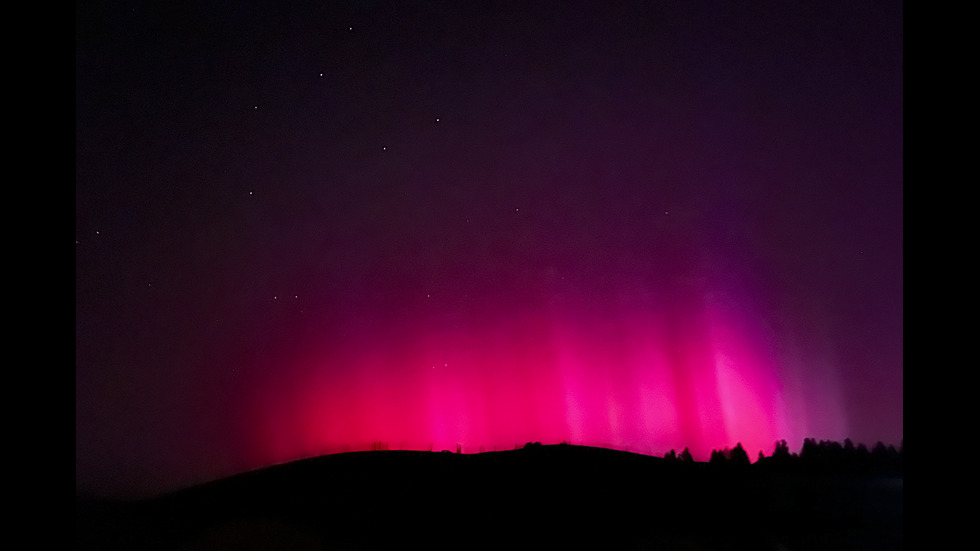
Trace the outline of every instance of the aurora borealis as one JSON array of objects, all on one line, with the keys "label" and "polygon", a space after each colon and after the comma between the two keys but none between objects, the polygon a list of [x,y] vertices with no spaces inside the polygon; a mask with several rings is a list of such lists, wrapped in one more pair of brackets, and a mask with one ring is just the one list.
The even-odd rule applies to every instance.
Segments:
[{"label": "aurora borealis", "polygon": [[783,438],[796,448],[805,437],[896,445],[903,437],[903,72],[902,5],[886,2],[754,3],[604,2],[329,2],[299,7],[259,2],[169,3],[157,6],[108,2],[76,6],[76,486],[99,495],[145,495],[313,454],[378,447],[478,452],[538,441],[598,445],[658,455],[689,447],[697,459],[741,442],[752,458]]}]

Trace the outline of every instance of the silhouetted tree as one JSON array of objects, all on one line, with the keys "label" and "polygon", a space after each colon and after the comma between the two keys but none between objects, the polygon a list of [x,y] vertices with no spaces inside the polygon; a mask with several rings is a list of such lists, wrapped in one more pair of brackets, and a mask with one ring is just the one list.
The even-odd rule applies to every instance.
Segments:
[{"label": "silhouetted tree", "polygon": [[679,456],[679,460],[684,463],[693,463],[694,461],[693,457],[688,447],[685,447]]},{"label": "silhouetted tree", "polygon": [[879,441],[874,447],[871,452],[871,459],[872,467],[875,473],[880,474],[896,475],[902,473],[902,457],[899,451],[892,445],[887,446]]},{"label": "silhouetted tree", "polygon": [[811,463],[816,462],[820,454],[819,446],[816,440],[812,438],[805,438],[800,453],[800,459],[806,462]]},{"label": "silhouetted tree", "polygon": [[782,461],[789,460],[791,456],[789,449],[788,443],[784,440],[780,440],[775,443],[773,454],[772,453],[772,458],[778,461]]},{"label": "silhouetted tree", "polygon": [[727,464],[728,460],[725,454],[722,450],[713,450],[709,460],[709,464],[714,465],[722,465]]},{"label": "silhouetted tree", "polygon": [[788,444],[785,440],[780,440],[775,442],[772,455],[764,460],[760,459],[761,465],[765,468],[780,471],[785,471],[791,468],[794,462],[795,458],[790,452]]},{"label": "silhouetted tree", "polygon": [[742,446],[741,443],[737,443],[735,447],[729,452],[729,461],[732,465],[739,466],[747,466],[751,463],[747,453]]}]

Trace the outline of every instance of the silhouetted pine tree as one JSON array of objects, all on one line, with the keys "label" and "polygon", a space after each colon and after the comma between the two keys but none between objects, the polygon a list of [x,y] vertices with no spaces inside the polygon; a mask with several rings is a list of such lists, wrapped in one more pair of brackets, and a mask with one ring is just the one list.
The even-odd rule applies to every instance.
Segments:
[{"label": "silhouetted pine tree", "polygon": [[679,460],[684,463],[693,463],[694,461],[693,457],[688,447],[685,447],[679,456]]},{"label": "silhouetted pine tree", "polygon": [[742,446],[741,443],[737,443],[735,447],[729,452],[729,461],[733,466],[744,467],[750,465],[750,460],[747,453]]},{"label": "silhouetted pine tree", "polygon": [[709,464],[714,465],[723,465],[727,464],[728,460],[724,451],[720,450],[713,450],[709,460]]},{"label": "silhouetted pine tree", "polygon": [[775,442],[772,455],[768,458],[760,459],[760,463],[762,467],[768,470],[785,471],[791,469],[796,458],[790,452],[786,440],[780,440]]},{"label": "silhouetted pine tree", "polygon": [[771,458],[781,461],[786,461],[790,459],[791,455],[788,444],[785,439],[775,442],[774,451]]}]

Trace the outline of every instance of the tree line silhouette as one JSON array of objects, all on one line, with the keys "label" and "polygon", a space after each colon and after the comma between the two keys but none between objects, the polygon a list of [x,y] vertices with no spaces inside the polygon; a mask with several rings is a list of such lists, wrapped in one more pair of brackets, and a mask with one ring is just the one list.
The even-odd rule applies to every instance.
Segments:
[{"label": "tree line silhouette", "polygon": [[[224,549],[260,537],[301,535],[315,543],[308,548],[397,548],[441,533],[442,550],[459,548],[458,542],[483,538],[487,549],[523,549],[673,548],[682,542],[692,549],[902,549],[903,529],[902,469],[904,449],[877,443],[873,447],[807,438],[799,452],[794,454],[785,440],[777,441],[769,457],[760,452],[754,462],[741,444],[712,452],[709,461],[695,461],[690,449],[671,450],[662,457],[598,447],[530,442],[501,453],[463,454],[459,444],[454,451],[391,450],[385,441],[373,442],[371,452],[324,455],[247,472],[135,504],[78,498],[76,508],[76,549]],[[283,519],[276,533],[254,519]],[[288,548],[291,540],[270,541],[263,548]]]},{"label": "tree line silhouette", "polygon": [[[803,474],[868,475],[884,475],[899,476],[903,475],[904,451],[903,440],[898,447],[878,442],[870,449],[864,444],[854,444],[849,438],[842,442],[805,438],[799,453],[792,453],[786,440],[778,440],[771,455],[767,457],[761,450],[753,464],[740,442],[732,449],[713,450],[707,464],[716,468],[751,468],[763,471]],[[665,454],[664,459],[673,464],[691,464],[696,463],[687,447],[679,454],[673,449]]]}]

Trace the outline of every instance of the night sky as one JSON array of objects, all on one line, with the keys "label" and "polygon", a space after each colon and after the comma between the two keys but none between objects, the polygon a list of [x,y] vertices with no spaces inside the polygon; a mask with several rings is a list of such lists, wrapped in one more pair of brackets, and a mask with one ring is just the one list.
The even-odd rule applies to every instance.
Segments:
[{"label": "night sky", "polygon": [[475,451],[512,448],[530,441],[598,445],[658,455],[688,446],[698,460],[740,441],[753,458],[782,438],[797,450],[805,437],[898,445],[903,437],[903,16],[900,1],[651,2],[82,2],[76,4],[76,489],[105,496],[148,495],[262,466],[323,453],[374,448]]}]

